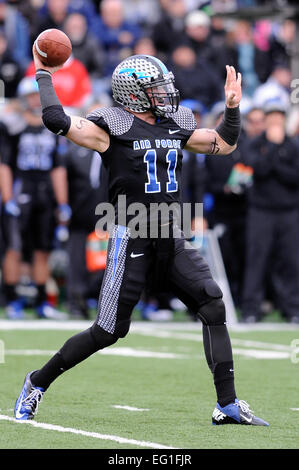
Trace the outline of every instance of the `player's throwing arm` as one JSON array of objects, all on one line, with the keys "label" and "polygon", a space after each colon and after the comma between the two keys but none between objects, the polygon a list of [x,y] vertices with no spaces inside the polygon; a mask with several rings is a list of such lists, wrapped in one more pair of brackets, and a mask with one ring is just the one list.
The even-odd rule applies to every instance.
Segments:
[{"label": "player's throwing arm", "polygon": [[52,74],[62,68],[63,64],[52,66],[45,65],[42,61],[40,55],[37,51],[35,43],[33,44],[33,55],[36,71],[36,77],[39,88],[43,116],[43,121],[45,125],[49,130],[58,135],[64,135],[76,144],[92,149],[103,152],[109,147],[109,135],[103,130],[90,121],[79,116],[71,116],[66,115],[53,87],[52,80]]}]

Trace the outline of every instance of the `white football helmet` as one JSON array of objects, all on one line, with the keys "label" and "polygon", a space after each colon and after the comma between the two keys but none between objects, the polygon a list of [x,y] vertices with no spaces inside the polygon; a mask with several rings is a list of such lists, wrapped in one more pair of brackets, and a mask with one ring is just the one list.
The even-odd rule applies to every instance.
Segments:
[{"label": "white football helmet", "polygon": [[129,57],[120,63],[113,72],[112,79],[112,90],[114,100],[134,112],[144,112],[150,110],[156,115],[163,115],[167,113],[173,113],[178,110],[179,100],[179,92],[174,85],[174,76],[159,59],[148,55],[135,55]]}]

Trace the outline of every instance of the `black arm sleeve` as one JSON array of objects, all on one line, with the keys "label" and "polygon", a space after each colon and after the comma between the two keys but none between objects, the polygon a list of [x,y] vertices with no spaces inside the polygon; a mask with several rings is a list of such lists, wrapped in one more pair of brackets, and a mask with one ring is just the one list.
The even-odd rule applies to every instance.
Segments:
[{"label": "black arm sleeve", "polygon": [[65,113],[61,104],[60,103],[53,86],[51,74],[47,71],[40,69],[38,69],[36,73],[36,79],[39,87],[41,103],[42,107],[42,118],[45,126],[52,132],[58,135],[66,135],[71,125],[71,118],[67,115]]},{"label": "black arm sleeve", "polygon": [[241,118],[240,111],[239,107],[233,108],[227,108],[226,106],[223,119],[216,129],[217,132],[220,136],[228,145],[233,146],[237,143],[240,134],[241,128]]}]

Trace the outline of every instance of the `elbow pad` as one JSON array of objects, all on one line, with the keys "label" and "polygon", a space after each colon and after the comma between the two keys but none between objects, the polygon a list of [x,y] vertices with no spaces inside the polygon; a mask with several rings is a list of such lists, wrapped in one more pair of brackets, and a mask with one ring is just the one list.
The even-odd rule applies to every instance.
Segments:
[{"label": "elbow pad", "polygon": [[71,120],[70,116],[66,115],[61,105],[52,105],[43,109],[42,116],[43,122],[46,127],[52,132],[57,135],[66,135],[70,128],[71,124]]},{"label": "elbow pad", "polygon": [[239,107],[233,108],[228,108],[226,107],[223,119],[222,121],[216,129],[216,130],[219,135],[228,145],[233,146],[237,143],[240,134],[241,128],[241,118],[240,111]]}]

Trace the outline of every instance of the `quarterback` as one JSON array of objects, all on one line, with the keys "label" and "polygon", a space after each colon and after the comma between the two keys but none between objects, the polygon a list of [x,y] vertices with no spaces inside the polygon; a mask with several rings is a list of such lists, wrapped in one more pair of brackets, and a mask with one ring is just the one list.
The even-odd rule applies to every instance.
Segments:
[{"label": "quarterback", "polygon": [[[228,65],[225,87],[226,107],[222,123],[215,129],[197,129],[194,117],[190,109],[179,106],[179,92],[175,87],[173,75],[159,59],[145,55],[130,56],[118,65],[112,74],[112,86],[113,98],[119,106],[95,110],[85,118],[66,115],[57,97],[52,84],[52,75],[58,68],[44,67],[34,51],[34,58],[45,127],[56,134],[64,135],[76,144],[98,151],[109,174],[109,202],[117,207],[118,196],[125,195],[127,204],[142,203],[147,208],[153,203],[171,203],[179,201],[179,191],[183,149],[196,153],[225,155],[231,153],[236,147],[240,131],[241,75]],[[183,236],[174,236],[174,224],[170,217],[167,223],[172,229],[168,238],[130,237],[130,227],[118,223],[119,215],[116,208],[116,216],[108,247],[107,267],[101,289],[96,320],[90,328],[70,338],[52,358],[39,369],[28,373],[15,406],[15,418],[22,420],[32,419],[45,392],[56,378],[97,351],[110,346],[129,332],[131,314],[150,278],[160,277],[187,306],[196,311],[203,325],[203,337],[206,360],[213,376],[217,398],[217,403],[211,418],[214,425],[230,424],[259,425],[268,426],[267,422],[255,416],[246,402],[237,398],[234,383],[234,370],[231,344],[226,324],[226,314],[221,290],[212,277],[208,266],[196,249],[191,247]]]}]

